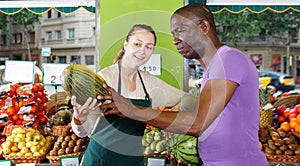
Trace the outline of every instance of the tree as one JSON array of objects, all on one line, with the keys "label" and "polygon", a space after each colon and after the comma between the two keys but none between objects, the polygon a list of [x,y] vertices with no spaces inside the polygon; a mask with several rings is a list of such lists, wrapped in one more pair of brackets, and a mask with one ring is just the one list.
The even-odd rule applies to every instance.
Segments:
[{"label": "tree", "polygon": [[0,13],[0,30],[2,30],[6,35],[6,37],[7,35],[9,39],[9,32],[7,27],[8,21],[8,16],[6,14]]},{"label": "tree", "polygon": [[23,10],[14,15],[9,16],[9,21],[14,24],[16,24],[22,26],[22,28],[24,36],[24,41],[26,45],[28,53],[28,57],[30,61],[31,59],[31,52],[29,42],[29,34],[30,30],[34,29],[34,23],[40,23],[40,19],[41,15],[37,14],[35,14],[27,10],[23,9]]},{"label": "tree", "polygon": [[258,36],[264,33],[260,32],[268,32],[264,35],[269,35],[275,37],[282,37],[287,33],[289,37],[293,33],[298,32],[300,24],[300,13],[291,10],[283,13],[276,13],[272,11],[268,10],[262,13],[256,14],[250,12],[246,10],[238,14],[234,14],[227,11],[223,11],[215,15],[218,34],[220,38],[223,43],[237,45],[235,44],[239,42],[248,37]]}]

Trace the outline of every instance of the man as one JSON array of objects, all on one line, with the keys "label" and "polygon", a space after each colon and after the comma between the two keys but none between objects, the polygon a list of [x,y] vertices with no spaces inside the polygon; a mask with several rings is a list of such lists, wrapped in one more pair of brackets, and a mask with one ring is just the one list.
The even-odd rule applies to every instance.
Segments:
[{"label": "man", "polygon": [[264,154],[260,149],[258,136],[259,116],[258,75],[257,70],[253,63],[241,52],[237,49],[222,45],[216,34],[216,28],[212,12],[202,5],[196,4],[190,4],[175,11],[171,18],[171,31],[174,37],[173,45],[176,45],[178,52],[188,59],[196,59],[205,68],[201,90],[195,112],[181,110],[180,112],[160,112],[156,110],[148,109],[140,109],[134,106],[109,87],[105,86],[112,94],[112,96],[99,96],[98,99],[105,100],[107,99],[115,101],[109,104],[102,105],[101,109],[111,108],[111,110],[103,113],[106,116],[113,114],[130,117],[150,124],[167,131],[192,135],[198,137],[198,149],[200,156],[203,161],[205,166],[249,166],[258,165],[260,166],[269,165]]}]

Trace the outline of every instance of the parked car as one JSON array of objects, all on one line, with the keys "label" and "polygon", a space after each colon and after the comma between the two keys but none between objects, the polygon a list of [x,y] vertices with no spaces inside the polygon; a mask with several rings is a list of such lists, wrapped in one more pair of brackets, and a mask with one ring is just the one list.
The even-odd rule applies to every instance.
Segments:
[{"label": "parked car", "polygon": [[287,92],[295,89],[295,82],[294,78],[290,75],[272,71],[266,71],[260,70],[259,73],[259,79],[260,83],[269,85],[274,86],[276,91],[278,91]]}]

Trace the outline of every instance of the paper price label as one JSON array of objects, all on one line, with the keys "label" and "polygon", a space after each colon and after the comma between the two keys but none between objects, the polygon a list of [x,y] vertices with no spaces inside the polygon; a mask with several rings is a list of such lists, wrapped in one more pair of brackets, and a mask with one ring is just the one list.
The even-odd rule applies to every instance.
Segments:
[{"label": "paper price label", "polygon": [[60,160],[60,165],[63,166],[79,166],[79,157],[73,156],[75,157],[69,156],[71,157],[61,157]]},{"label": "paper price label", "polygon": [[147,161],[146,165],[149,166],[166,166],[166,159],[164,158],[148,157],[147,156]]},{"label": "paper price label", "polygon": [[[36,164],[32,163],[23,163],[19,164],[14,165],[16,166],[36,166]],[[1,164],[1,166],[2,166],[2,165]]]},{"label": "paper price label", "polygon": [[3,166],[12,166],[12,161],[10,160],[0,160],[0,165]]},{"label": "paper price label", "polygon": [[161,55],[159,54],[153,54],[149,60],[144,65],[140,66],[140,68],[139,69],[143,71],[147,71],[154,75],[161,75]]},{"label": "paper price label", "polygon": [[43,83],[46,85],[61,85],[61,76],[63,71],[66,67],[70,65],[71,64],[58,64],[48,63],[44,63],[43,66]]},{"label": "paper price label", "polygon": [[6,61],[5,62],[5,76],[4,78],[5,82],[20,83],[32,83],[34,79],[34,62],[32,61],[18,61],[8,60]]}]

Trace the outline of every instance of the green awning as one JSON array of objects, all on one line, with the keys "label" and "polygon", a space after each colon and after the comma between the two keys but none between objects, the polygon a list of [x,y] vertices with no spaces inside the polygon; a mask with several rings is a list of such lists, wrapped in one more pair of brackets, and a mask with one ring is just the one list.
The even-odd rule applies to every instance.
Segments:
[{"label": "green awning", "polygon": [[12,15],[17,13],[23,10],[27,10],[35,14],[43,14],[52,9],[53,9],[63,14],[70,14],[76,11],[81,8],[82,8],[92,13],[95,13],[95,7],[90,7],[82,6],[80,7],[50,7],[45,7],[27,8],[0,8],[0,13],[9,14],[7,15]]},{"label": "green awning", "polygon": [[[300,12],[300,5],[296,5],[292,4],[290,6],[288,0],[286,4],[286,5],[263,5],[236,5],[240,1],[236,1],[235,5],[215,5],[211,5],[207,3],[207,0],[189,0],[189,3],[195,3],[206,4],[209,9],[214,13],[219,13],[225,10],[236,14],[243,12],[245,10],[247,10],[253,13],[261,13],[267,10],[270,10],[274,12],[280,13],[285,12],[289,10],[293,10],[299,12]],[[226,0],[224,0],[225,3]]]}]

